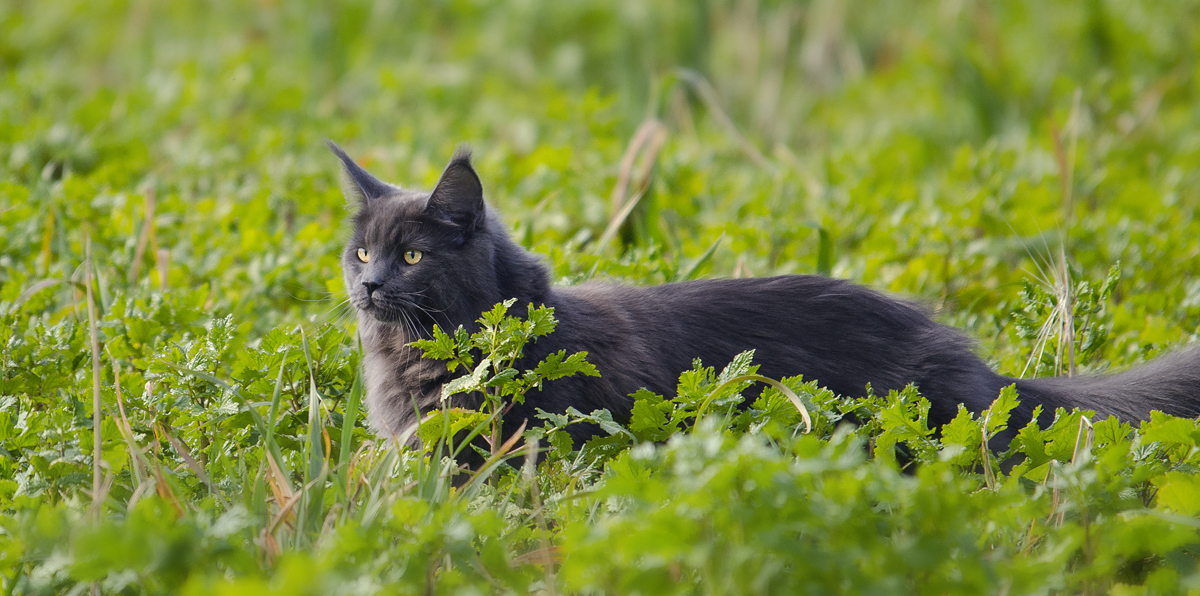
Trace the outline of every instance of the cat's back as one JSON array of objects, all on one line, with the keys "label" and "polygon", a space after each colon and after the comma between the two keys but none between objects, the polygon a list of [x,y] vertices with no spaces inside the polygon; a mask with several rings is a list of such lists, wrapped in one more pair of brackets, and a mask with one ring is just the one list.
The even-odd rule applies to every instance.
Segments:
[{"label": "cat's back", "polygon": [[556,289],[556,293],[570,300],[623,311],[648,323],[654,318],[686,325],[701,323],[717,323],[715,319],[730,319],[734,323],[746,326],[761,320],[775,325],[783,321],[821,326],[836,324],[849,317],[864,323],[873,321],[887,326],[887,321],[904,326],[925,324],[929,320],[922,309],[906,301],[891,298],[871,289],[842,280],[810,275],[786,275],[760,278],[698,280],[649,286],[635,286],[595,282]]},{"label": "cat's back", "polygon": [[850,282],[817,276],[792,275],[763,278],[702,280],[643,287],[593,283],[554,290],[565,308],[561,321],[577,317],[597,325],[594,334],[624,337],[617,342],[643,362],[651,362],[674,375],[690,367],[691,359],[699,356],[706,365],[722,367],[740,352],[754,349],[763,374],[776,377],[800,374],[825,381],[833,390],[846,394],[859,394],[867,382],[883,388],[900,388],[919,377],[928,362],[948,362],[970,357],[969,344],[951,330],[932,321],[921,307]]},{"label": "cat's back", "polygon": [[705,357],[712,364],[747,349],[757,349],[761,357],[769,359],[772,352],[794,358],[796,352],[850,352],[883,344],[910,342],[938,328],[918,306],[845,281],[817,276],[793,275],[761,278],[700,280],[649,286],[631,286],[593,282],[554,291],[565,310],[560,320],[576,318],[594,323],[596,333],[621,333],[640,349],[653,353],[689,353]]}]

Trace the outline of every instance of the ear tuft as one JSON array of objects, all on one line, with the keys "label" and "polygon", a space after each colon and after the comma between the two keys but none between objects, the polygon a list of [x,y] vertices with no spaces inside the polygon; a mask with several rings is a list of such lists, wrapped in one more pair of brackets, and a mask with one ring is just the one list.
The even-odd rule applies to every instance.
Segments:
[{"label": "ear tuft", "polygon": [[365,205],[372,200],[394,193],[398,188],[376,178],[360,166],[352,159],[335,143],[331,139],[325,142],[342,163],[342,182],[343,192],[348,199],[357,200]]},{"label": "ear tuft", "polygon": [[456,150],[430,197],[426,209],[440,219],[462,228],[467,233],[471,232],[484,220],[485,210],[482,185],[470,162],[471,153],[469,148],[464,145]]}]

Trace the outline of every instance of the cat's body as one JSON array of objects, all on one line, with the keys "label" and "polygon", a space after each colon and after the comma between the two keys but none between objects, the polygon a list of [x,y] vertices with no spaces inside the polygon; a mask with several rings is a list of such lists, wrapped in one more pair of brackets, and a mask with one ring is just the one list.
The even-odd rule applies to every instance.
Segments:
[{"label": "cat's body", "polygon": [[[422,359],[409,342],[428,337],[434,323],[450,331],[461,325],[473,330],[480,313],[503,299],[517,298],[520,313],[528,303],[552,306],[559,324],[555,332],[528,346],[518,368],[530,368],[553,351],[586,352],[602,377],[574,376],[550,382],[505,416],[506,433],[526,419],[535,424],[535,408],[562,413],[569,405],[585,412],[606,407],[618,420],[629,416],[633,393],[640,388],[671,395],[680,373],[690,368],[694,357],[720,369],[742,351],[753,349],[760,373],[771,378],[801,375],[845,396],[862,396],[868,384],[878,393],[915,384],[931,404],[930,421],[939,425],[951,421],[960,402],[973,412],[983,411],[1005,386],[1015,383],[1023,401],[1013,422],[1029,421],[1034,405],[1043,405],[1043,423],[1050,420],[1056,407],[1080,407],[1132,421],[1147,419],[1152,409],[1185,416],[1200,415],[1200,350],[1179,353],[1115,376],[1019,380],[997,375],[972,353],[970,343],[953,329],[933,322],[921,308],[848,282],[809,275],[699,281],[644,287],[592,283],[571,287],[551,287],[544,265],[510,239],[497,215],[484,204],[481,187],[465,155],[456,155],[433,193],[411,193],[377,181],[334,147],[346,166],[349,193],[362,201],[354,235],[344,255],[346,285],[359,315],[359,331],[363,342],[370,422],[379,432],[400,434],[440,403],[440,388],[450,378],[442,362]],[[469,396],[459,396],[456,406],[476,407]]]}]

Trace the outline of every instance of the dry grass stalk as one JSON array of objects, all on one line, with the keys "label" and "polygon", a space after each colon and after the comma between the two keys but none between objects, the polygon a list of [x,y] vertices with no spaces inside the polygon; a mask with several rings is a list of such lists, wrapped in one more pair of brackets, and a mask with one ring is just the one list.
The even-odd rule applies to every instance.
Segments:
[{"label": "dry grass stalk", "polygon": [[981,440],[982,464],[986,486],[991,490],[995,490],[997,482],[996,478],[991,462],[991,456],[989,448],[989,441],[988,426],[992,411],[989,407],[984,417],[981,432]]},{"label": "dry grass stalk", "polygon": [[1047,482],[1052,484],[1051,517],[1052,525],[1057,528],[1062,526],[1065,516],[1065,510],[1063,507],[1062,490],[1057,486],[1059,475],[1057,471],[1061,466],[1057,459],[1052,459],[1049,463],[1049,468],[1047,476]]},{"label": "dry grass stalk", "polygon": [[[640,125],[624,154],[621,163],[617,181],[610,199],[611,217],[608,225],[597,243],[596,252],[603,250],[612,239],[648,190],[650,183],[650,175],[666,138],[667,131],[665,126],[656,119],[648,119]],[[632,196],[627,196],[631,180],[635,180],[634,170],[637,164],[636,191]],[[641,159],[638,166],[639,155]]]},{"label": "dry grass stalk", "polygon": [[123,405],[123,396],[119,368],[114,358],[109,354],[110,361],[114,377],[114,386],[118,409],[119,418],[117,422],[117,426],[129,448],[132,465],[139,487],[146,481],[150,473],[150,464],[145,460],[144,452],[137,443]]},{"label": "dry grass stalk", "polygon": [[1061,324],[1058,335],[1058,346],[1056,358],[1058,375],[1062,373],[1062,357],[1065,347],[1068,357],[1067,376],[1074,376],[1076,371],[1074,319],[1074,299],[1073,286],[1069,271],[1066,265],[1065,250],[1060,246],[1057,283],[1055,288],[1057,297],[1057,308],[1060,312],[1059,320]]},{"label": "dry grass stalk", "polygon": [[766,158],[740,131],[734,122],[722,108],[717,93],[710,82],[696,71],[689,69],[679,69],[676,74],[684,82],[688,84],[706,106],[717,122],[733,138],[752,161],[757,165],[766,169],[770,169],[770,163]]},{"label": "dry grass stalk", "polygon": [[624,153],[620,163],[617,181],[613,189],[610,199],[610,209],[612,213],[617,213],[624,205],[629,183],[636,160],[642,148],[656,130],[663,128],[657,120],[647,119],[640,124]]},{"label": "dry grass stalk", "polygon": [[755,276],[750,268],[744,255],[739,255],[733,271],[733,278],[737,279],[744,278],[754,278]]},{"label": "dry grass stalk", "polygon": [[[152,425],[152,429],[155,435],[154,449],[157,459],[147,461],[153,464],[149,471],[153,474],[154,487],[158,495],[173,506],[177,516],[183,516],[185,511],[182,505],[169,485],[161,467],[162,454],[160,446],[163,438],[157,425]],[[145,395],[150,396],[154,393],[156,386],[154,381],[146,382]],[[134,503],[130,503],[131,510]]]},{"label": "dry grass stalk", "polygon": [[168,250],[160,248],[156,252],[156,263],[159,279],[160,289],[164,291],[168,288],[168,281],[169,263],[170,255]]},{"label": "dry grass stalk", "polygon": [[539,538],[540,546],[539,550],[541,554],[540,559],[544,574],[547,593],[552,596],[556,594],[555,587],[556,583],[555,562],[552,554],[554,548],[549,539],[549,531],[543,513],[543,509],[536,472],[536,455],[539,450],[539,442],[534,438],[527,447],[523,469],[525,479],[529,486],[538,525],[541,531]]},{"label": "dry grass stalk", "polygon": [[1062,201],[1064,237],[1055,271],[1053,287],[1057,300],[1055,307],[1057,324],[1051,327],[1058,327],[1058,336],[1056,356],[1056,374],[1063,374],[1063,356],[1066,351],[1067,361],[1066,374],[1073,377],[1077,372],[1076,367],[1074,327],[1074,294],[1069,272],[1066,264],[1065,249],[1066,235],[1070,229],[1074,214],[1074,173],[1077,151],[1080,123],[1081,101],[1081,90],[1077,88],[1074,94],[1072,109],[1068,118],[1069,135],[1069,149],[1065,147],[1059,130],[1052,120],[1050,124],[1056,159],[1059,170],[1060,189]]},{"label": "dry grass stalk", "polygon": [[55,218],[55,212],[52,208],[48,210],[46,221],[44,226],[41,247],[39,253],[38,270],[40,274],[46,274],[49,270],[49,265],[51,257],[51,248],[53,237]]},{"label": "dry grass stalk", "polygon": [[1088,457],[1091,451],[1094,441],[1094,429],[1090,419],[1086,416],[1081,416],[1079,428],[1076,441],[1073,452],[1072,463],[1079,463],[1081,456]]},{"label": "dry grass stalk", "polygon": [[168,441],[176,451],[184,460],[186,464],[201,481],[208,487],[210,492],[227,508],[229,504],[215,488],[204,466],[199,463],[192,455],[190,451],[183,442],[172,435],[164,425],[160,425],[156,423],[159,431]]},{"label": "dry grass stalk", "polygon": [[[271,454],[268,450],[265,454],[268,465],[267,483],[280,510],[276,519],[271,523],[271,527],[275,527],[290,511],[290,507],[285,508],[286,503],[294,503],[297,494],[292,488]],[[294,519],[294,513],[289,516]]]},{"label": "dry grass stalk", "polygon": [[1059,254],[1054,263],[1042,264],[1034,257],[1038,270],[1035,276],[1041,285],[1049,291],[1053,301],[1048,318],[1041,325],[1034,347],[1020,375],[1022,377],[1031,369],[1037,376],[1037,363],[1041,362],[1047,346],[1052,336],[1057,336],[1055,355],[1055,374],[1063,374],[1064,352],[1067,362],[1066,372],[1070,377],[1076,373],[1074,307],[1075,306],[1073,284],[1066,262],[1065,248],[1060,245]]}]

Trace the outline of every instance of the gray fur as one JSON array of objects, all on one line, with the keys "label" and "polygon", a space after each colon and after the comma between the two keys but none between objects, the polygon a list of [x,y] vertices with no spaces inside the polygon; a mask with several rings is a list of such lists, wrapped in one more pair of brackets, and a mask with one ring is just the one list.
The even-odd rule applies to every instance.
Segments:
[{"label": "gray fur", "polygon": [[[878,393],[915,383],[932,404],[930,418],[937,426],[951,421],[960,403],[977,413],[987,408],[1003,387],[1015,383],[1023,401],[1010,427],[1027,423],[1036,404],[1043,404],[1042,424],[1052,421],[1054,407],[1081,407],[1130,421],[1145,420],[1152,409],[1189,417],[1200,414],[1200,349],[1182,352],[1115,376],[1018,380],[995,374],[973,353],[970,342],[953,329],[933,322],[921,308],[849,282],[813,276],[709,280],[643,287],[590,283],[572,287],[551,288],[547,271],[538,258],[512,242],[496,212],[487,206],[467,153],[457,152],[432,194],[406,191],[371,178],[334,146],[359,190],[351,194],[362,203],[343,257],[345,283],[358,317],[364,355],[369,423],[380,433],[400,435],[439,403],[440,388],[450,377],[441,362],[421,359],[409,342],[428,337],[434,324],[451,331],[461,325],[473,331],[480,313],[500,301],[516,297],[518,314],[530,303],[554,307],[558,330],[529,347],[518,367],[529,368],[554,351],[586,351],[602,377],[570,377],[548,383],[505,416],[506,432],[512,432],[524,419],[535,424],[534,408],[561,413],[570,405],[585,412],[606,407],[618,420],[627,419],[633,403],[629,395],[642,387],[661,394],[673,394],[679,373],[690,368],[694,357],[720,369],[740,352],[754,348],[761,374],[775,378],[800,374],[846,396],[862,396],[868,384]],[[421,250],[424,256],[416,266],[402,262],[406,250]],[[477,408],[478,400],[460,395],[454,405]],[[370,263],[359,262],[358,248],[369,250]],[[579,428],[577,440],[585,439],[593,429]],[[369,295],[364,280],[380,286]]]}]

